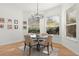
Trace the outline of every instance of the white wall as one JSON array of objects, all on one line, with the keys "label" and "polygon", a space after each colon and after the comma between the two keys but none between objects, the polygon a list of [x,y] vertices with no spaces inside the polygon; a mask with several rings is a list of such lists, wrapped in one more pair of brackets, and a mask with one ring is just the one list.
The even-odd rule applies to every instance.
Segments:
[{"label": "white wall", "polygon": [[[0,4],[0,17],[5,19],[4,28],[2,29],[0,29],[0,45],[5,44],[7,44],[17,42],[21,40],[23,40],[23,36],[22,33],[23,35],[22,30],[22,23],[23,17],[22,12],[18,9],[12,6],[3,4],[4,5]],[[13,27],[12,26],[13,29],[9,30],[7,28],[7,21],[9,18],[12,19],[12,25]],[[18,19],[19,24],[17,25],[19,25],[19,29],[17,30],[14,29],[14,23],[13,21],[14,19]]]},{"label": "white wall", "polygon": [[53,7],[49,9],[42,11],[42,12],[44,15],[44,17],[53,16],[60,16],[61,12],[61,5],[59,5],[54,7]]}]

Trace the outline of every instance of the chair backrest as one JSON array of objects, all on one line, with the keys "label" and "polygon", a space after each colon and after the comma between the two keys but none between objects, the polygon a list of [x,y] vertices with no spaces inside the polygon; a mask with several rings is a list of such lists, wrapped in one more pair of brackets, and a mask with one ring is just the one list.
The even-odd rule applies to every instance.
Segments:
[{"label": "chair backrest", "polygon": [[29,36],[31,35],[24,35],[25,41],[24,43],[27,45],[30,45],[28,44],[32,45],[33,43],[33,41],[31,37]]},{"label": "chair backrest", "polygon": [[42,36],[48,35],[48,33],[41,33]]},{"label": "chair backrest", "polygon": [[24,35],[24,39],[26,40],[26,39],[30,38],[30,35]]}]

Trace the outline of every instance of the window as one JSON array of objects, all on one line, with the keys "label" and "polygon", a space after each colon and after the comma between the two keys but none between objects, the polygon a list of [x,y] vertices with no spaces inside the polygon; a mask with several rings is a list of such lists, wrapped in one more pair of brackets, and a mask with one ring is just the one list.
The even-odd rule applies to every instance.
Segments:
[{"label": "window", "polygon": [[50,34],[59,34],[59,16],[50,16],[52,17],[48,17],[47,22],[47,33]]},{"label": "window", "polygon": [[76,38],[76,10],[75,9],[71,9],[67,11],[67,15],[66,26],[66,34],[69,38],[70,37]]},{"label": "window", "polygon": [[40,33],[39,25],[39,21],[41,21],[36,19],[37,18],[29,18],[28,21],[28,28],[29,26],[28,30],[29,28],[28,32],[31,33]]}]

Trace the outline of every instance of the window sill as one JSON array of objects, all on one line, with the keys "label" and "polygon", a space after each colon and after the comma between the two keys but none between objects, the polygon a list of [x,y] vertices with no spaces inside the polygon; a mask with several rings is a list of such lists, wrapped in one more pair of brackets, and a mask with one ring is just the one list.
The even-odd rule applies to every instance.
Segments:
[{"label": "window sill", "polygon": [[68,37],[67,38],[68,40],[72,40],[73,41],[78,42],[79,40],[76,39],[78,38]]}]

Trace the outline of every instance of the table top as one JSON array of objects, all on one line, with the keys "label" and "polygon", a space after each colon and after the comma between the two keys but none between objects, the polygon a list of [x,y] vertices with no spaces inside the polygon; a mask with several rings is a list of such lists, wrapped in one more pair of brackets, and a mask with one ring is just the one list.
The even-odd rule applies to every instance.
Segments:
[{"label": "table top", "polygon": [[39,35],[31,35],[32,39],[35,40],[39,39],[40,40],[46,39],[48,36],[46,34],[45,36]]},{"label": "table top", "polygon": [[47,38],[48,36],[52,36],[54,35],[47,34],[47,35],[35,34],[29,34],[33,40],[39,40],[37,39],[42,40],[48,39]]}]

